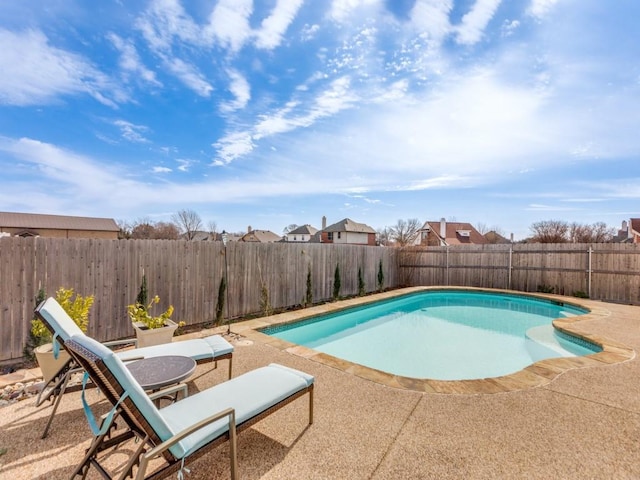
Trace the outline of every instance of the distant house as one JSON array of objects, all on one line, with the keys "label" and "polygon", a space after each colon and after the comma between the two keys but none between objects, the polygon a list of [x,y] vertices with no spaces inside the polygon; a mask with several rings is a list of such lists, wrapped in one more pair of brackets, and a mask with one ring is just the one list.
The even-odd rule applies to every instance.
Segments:
[{"label": "distant house", "polygon": [[268,230],[254,230],[249,227],[247,233],[241,237],[238,241],[245,242],[272,243],[282,241],[282,237]]},{"label": "distant house", "polygon": [[415,244],[419,245],[438,246],[456,245],[475,244],[485,244],[489,243],[487,239],[474,228],[470,223],[458,222],[447,222],[444,218],[439,221],[426,221],[419,231],[416,239]]},{"label": "distant house", "polygon": [[291,231],[286,234],[286,241],[291,242],[310,242],[315,234],[319,231],[310,225],[306,224],[295,229]]},{"label": "distant house", "polygon": [[487,243],[494,244],[509,244],[513,242],[494,230],[493,230],[484,234],[484,236],[487,241]]},{"label": "distant house", "polygon": [[365,224],[359,223],[347,218],[340,221],[327,227],[324,226],[327,218],[323,217],[323,228],[320,232],[320,239],[321,243],[350,244],[365,245],[376,246],[376,231],[371,227]]},{"label": "distant house", "polygon": [[39,214],[0,212],[0,236],[18,236],[25,237],[34,236],[66,238],[117,239],[120,230],[114,219],[108,218],[85,217]]},{"label": "distant house", "polygon": [[622,228],[618,232],[617,236],[615,237],[614,241],[622,243],[640,243],[640,218],[630,218],[628,223],[626,220],[622,222]]}]

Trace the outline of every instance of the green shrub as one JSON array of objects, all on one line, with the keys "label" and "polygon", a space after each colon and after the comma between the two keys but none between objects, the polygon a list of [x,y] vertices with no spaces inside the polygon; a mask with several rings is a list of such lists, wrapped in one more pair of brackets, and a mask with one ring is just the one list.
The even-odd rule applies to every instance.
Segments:
[{"label": "green shrub", "polygon": [[313,296],[312,281],[311,266],[309,265],[307,274],[306,283],[306,293],[304,301],[304,306],[309,306],[313,304]]},{"label": "green shrub", "polygon": [[366,291],[364,280],[362,275],[362,271],[360,267],[358,269],[358,296],[362,296],[365,295]]},{"label": "green shrub", "polygon": [[380,259],[379,264],[377,279],[378,283],[378,291],[382,292],[384,287],[384,275],[382,263],[382,259]]},{"label": "green shrub", "polygon": [[222,277],[219,287],[217,303],[216,310],[216,324],[219,325],[221,324],[224,318],[225,295],[226,287],[226,281],[225,277]]}]

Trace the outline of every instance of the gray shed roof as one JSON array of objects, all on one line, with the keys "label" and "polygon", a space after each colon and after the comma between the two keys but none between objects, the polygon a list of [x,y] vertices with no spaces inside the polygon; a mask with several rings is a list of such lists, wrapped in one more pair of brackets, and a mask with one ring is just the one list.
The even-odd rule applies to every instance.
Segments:
[{"label": "gray shed roof", "polygon": [[11,228],[38,229],[37,228],[49,229],[72,230],[109,231],[119,232],[119,228],[115,221],[110,218],[83,217],[26,213],[0,212],[0,227]]},{"label": "gray shed roof", "polygon": [[376,231],[371,227],[366,224],[355,222],[347,217],[339,222],[333,224],[322,230],[328,232],[346,232],[369,233],[376,233]]}]

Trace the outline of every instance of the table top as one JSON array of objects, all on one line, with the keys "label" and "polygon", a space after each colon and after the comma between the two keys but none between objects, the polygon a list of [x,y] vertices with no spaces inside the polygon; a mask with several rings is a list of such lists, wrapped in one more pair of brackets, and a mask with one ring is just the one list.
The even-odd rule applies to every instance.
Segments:
[{"label": "table top", "polygon": [[144,390],[154,390],[162,388],[169,385],[180,383],[191,375],[194,371],[196,367],[196,362],[190,357],[171,355],[147,358],[127,363],[127,367]]}]

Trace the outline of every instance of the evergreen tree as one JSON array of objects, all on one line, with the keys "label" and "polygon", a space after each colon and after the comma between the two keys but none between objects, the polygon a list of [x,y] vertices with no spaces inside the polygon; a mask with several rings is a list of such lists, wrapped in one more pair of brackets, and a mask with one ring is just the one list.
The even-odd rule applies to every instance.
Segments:
[{"label": "evergreen tree", "polygon": [[146,310],[146,308],[148,304],[148,296],[147,285],[146,274],[143,273],[142,281],[141,284],[139,292],[136,299],[136,303],[143,306]]},{"label": "evergreen tree", "polygon": [[359,266],[358,271],[358,295],[361,296],[365,295],[366,291],[361,269]]},{"label": "evergreen tree", "polygon": [[313,304],[313,295],[312,284],[311,267],[309,264],[308,271],[306,281],[306,285],[305,306],[309,306]]},{"label": "evergreen tree", "polygon": [[219,287],[217,303],[216,310],[216,324],[219,325],[221,324],[224,318],[225,295],[226,289],[226,281],[225,277],[222,277]]},{"label": "evergreen tree", "polygon": [[378,282],[378,290],[382,292],[384,285],[384,275],[383,271],[382,260],[379,261],[379,266],[377,278]]},{"label": "evergreen tree", "polygon": [[341,284],[340,273],[339,264],[337,264],[336,267],[334,274],[333,298],[335,300],[339,299],[340,293]]}]

